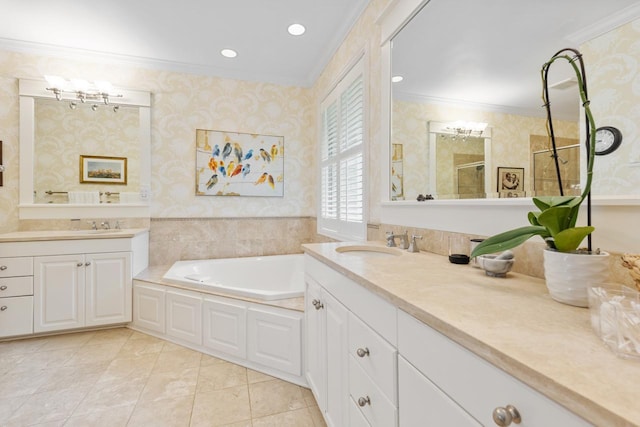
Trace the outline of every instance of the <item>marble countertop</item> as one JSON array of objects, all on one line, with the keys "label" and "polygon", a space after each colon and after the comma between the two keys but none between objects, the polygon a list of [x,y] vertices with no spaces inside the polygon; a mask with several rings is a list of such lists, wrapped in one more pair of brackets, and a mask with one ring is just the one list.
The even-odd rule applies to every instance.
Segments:
[{"label": "marble countertop", "polygon": [[146,228],[138,228],[134,229],[114,229],[106,230],[102,229],[94,230],[66,230],[44,231],[22,231],[0,234],[0,243],[7,242],[51,241],[52,240],[75,240],[98,239],[129,238],[148,231]]},{"label": "marble countertop", "polygon": [[[561,304],[551,299],[543,280],[509,272],[506,278],[487,277],[483,270],[466,265],[451,264],[446,257],[429,253],[409,253],[403,250],[399,256],[378,256],[336,251],[337,247],[354,244],[342,243],[303,244],[305,252],[348,277],[403,310],[592,423],[599,426],[640,426],[640,360],[627,360],[616,357],[591,330],[589,310]],[[385,246],[380,242],[372,242],[378,246]]]}]

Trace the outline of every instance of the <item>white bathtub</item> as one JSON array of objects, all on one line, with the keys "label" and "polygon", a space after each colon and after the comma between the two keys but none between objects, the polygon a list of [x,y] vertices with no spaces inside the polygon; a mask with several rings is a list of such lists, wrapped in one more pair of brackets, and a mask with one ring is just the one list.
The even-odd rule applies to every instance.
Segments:
[{"label": "white bathtub", "polygon": [[233,258],[206,260],[176,261],[162,278],[170,282],[204,290],[220,291],[226,293],[263,300],[275,300],[304,296],[304,278],[303,257],[302,253],[293,255],[279,255],[259,257]]}]

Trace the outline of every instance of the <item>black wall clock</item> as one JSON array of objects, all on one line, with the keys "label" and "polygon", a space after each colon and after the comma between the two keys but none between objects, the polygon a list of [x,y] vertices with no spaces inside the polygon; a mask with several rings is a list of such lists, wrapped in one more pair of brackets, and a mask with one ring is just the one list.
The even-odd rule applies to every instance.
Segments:
[{"label": "black wall clock", "polygon": [[595,138],[595,155],[606,155],[611,153],[617,149],[620,145],[622,141],[622,134],[620,130],[614,127],[610,126],[606,126],[597,128]]}]

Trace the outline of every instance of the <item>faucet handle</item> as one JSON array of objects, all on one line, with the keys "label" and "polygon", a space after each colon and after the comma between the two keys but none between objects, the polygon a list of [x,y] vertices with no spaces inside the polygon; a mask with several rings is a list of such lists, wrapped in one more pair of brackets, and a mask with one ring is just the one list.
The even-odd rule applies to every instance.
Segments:
[{"label": "faucet handle", "polygon": [[395,238],[395,236],[393,232],[391,231],[387,231],[386,234],[387,246],[390,247],[396,247]]},{"label": "faucet handle", "polygon": [[422,240],[423,236],[419,235],[413,235],[412,234],[411,239],[408,249],[408,252],[411,252],[416,253],[421,251],[418,249],[416,240],[418,239]]},{"label": "faucet handle", "polygon": [[87,222],[91,227],[93,230],[97,230],[97,228],[96,221],[87,221]]}]

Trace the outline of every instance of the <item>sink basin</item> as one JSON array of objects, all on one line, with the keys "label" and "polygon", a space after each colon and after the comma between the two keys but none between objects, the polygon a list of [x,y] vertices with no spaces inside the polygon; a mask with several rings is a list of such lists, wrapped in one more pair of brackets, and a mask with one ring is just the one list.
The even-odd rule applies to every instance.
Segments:
[{"label": "sink basin", "polygon": [[396,248],[392,248],[381,246],[353,245],[347,246],[341,246],[336,248],[335,251],[339,253],[345,253],[358,255],[373,256],[397,256],[401,255],[401,251]]}]

